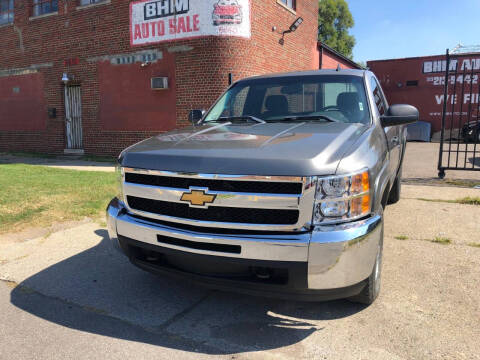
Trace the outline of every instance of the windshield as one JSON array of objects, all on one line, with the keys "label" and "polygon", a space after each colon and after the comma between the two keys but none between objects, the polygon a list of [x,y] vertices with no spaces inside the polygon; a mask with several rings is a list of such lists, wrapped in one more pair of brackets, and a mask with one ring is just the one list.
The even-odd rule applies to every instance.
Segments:
[{"label": "windshield", "polygon": [[204,118],[204,122],[228,121],[229,119],[260,120],[268,122],[291,121],[336,121],[340,122],[370,124],[370,116],[363,79],[357,76],[341,75],[319,75],[317,76],[293,76],[256,79],[241,81],[227,91]]}]

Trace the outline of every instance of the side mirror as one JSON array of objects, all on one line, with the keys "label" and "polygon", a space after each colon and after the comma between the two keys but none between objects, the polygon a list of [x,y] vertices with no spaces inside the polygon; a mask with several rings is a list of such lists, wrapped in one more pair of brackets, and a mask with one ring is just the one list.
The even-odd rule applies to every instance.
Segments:
[{"label": "side mirror", "polygon": [[419,113],[418,109],[413,106],[404,104],[396,105],[391,105],[385,115],[381,116],[381,123],[383,127],[386,127],[409,124],[417,122],[419,119]]},{"label": "side mirror", "polygon": [[204,110],[200,110],[196,109],[198,110],[191,110],[189,114],[189,121],[194,124],[198,123],[202,118],[205,111]]}]

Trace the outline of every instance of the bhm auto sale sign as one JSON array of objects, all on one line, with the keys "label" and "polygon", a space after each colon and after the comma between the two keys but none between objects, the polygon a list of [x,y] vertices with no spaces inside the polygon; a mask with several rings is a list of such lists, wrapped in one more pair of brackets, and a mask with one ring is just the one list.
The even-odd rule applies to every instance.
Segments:
[{"label": "bhm auto sale sign", "polygon": [[139,45],[206,36],[232,36],[250,38],[251,34],[250,11],[250,0],[147,0],[130,3],[130,33],[132,45]]}]

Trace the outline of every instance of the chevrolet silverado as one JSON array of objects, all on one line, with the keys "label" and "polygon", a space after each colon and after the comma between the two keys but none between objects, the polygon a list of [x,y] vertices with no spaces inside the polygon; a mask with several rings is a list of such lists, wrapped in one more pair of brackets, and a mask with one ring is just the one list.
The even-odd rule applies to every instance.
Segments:
[{"label": "chevrolet silverado", "polygon": [[383,210],[387,204],[400,201],[402,164],[406,143],[406,124],[418,121],[418,110],[408,105],[389,105],[376,77],[370,71],[338,69],[277,74],[247,78],[234,83],[208,111],[192,110],[189,115],[192,125],[145,140],[126,149],[120,154],[118,167],[119,191],[106,210],[109,235],[115,247],[127,255],[131,262],[142,269],[159,274],[166,274],[220,289],[230,289],[252,294],[306,300],[327,300],[341,298],[368,304],[376,299],[380,290],[383,238]]}]

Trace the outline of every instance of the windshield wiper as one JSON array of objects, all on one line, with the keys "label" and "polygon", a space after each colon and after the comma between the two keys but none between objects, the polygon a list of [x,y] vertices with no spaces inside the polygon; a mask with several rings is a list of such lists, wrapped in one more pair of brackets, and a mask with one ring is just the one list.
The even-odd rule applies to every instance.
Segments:
[{"label": "windshield wiper", "polygon": [[265,121],[256,117],[246,115],[246,116],[226,117],[221,117],[216,120],[218,122],[224,122],[228,121],[233,123],[237,122],[246,121],[254,121],[254,122],[263,124],[266,123]]},{"label": "windshield wiper", "polygon": [[337,120],[325,115],[307,115],[303,116],[290,116],[282,118],[285,121],[297,121],[314,120],[324,120],[330,122],[339,122],[339,120]]}]

